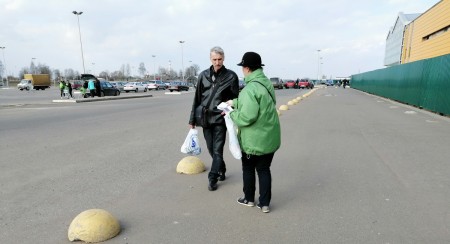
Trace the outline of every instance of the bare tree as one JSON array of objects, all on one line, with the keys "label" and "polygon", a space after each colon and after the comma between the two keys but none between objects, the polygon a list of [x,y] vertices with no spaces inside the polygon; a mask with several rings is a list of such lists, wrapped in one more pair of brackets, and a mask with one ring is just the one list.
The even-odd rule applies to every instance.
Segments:
[{"label": "bare tree", "polygon": [[67,79],[72,80],[70,79],[75,79],[76,75],[77,76],[76,72],[72,69],[71,68],[69,69],[65,69],[64,72],[64,78]]},{"label": "bare tree", "polygon": [[31,61],[30,66],[30,70],[29,68],[30,72],[31,73],[35,73],[36,71],[36,67],[33,61]]},{"label": "bare tree", "polygon": [[138,71],[139,69],[139,75],[140,73],[141,77],[145,77],[146,71],[147,71],[145,67],[145,65],[142,61],[139,65]]},{"label": "bare tree", "polygon": [[126,67],[126,72],[125,73],[127,78],[129,78],[131,75],[131,69],[129,64],[127,64]]},{"label": "bare tree", "polygon": [[0,62],[0,77],[3,77],[3,75],[5,72],[5,68],[1,60]]},{"label": "bare tree", "polygon": [[59,79],[61,76],[61,71],[58,69],[54,69],[53,72],[53,76],[55,79]]},{"label": "bare tree", "polygon": [[109,75],[113,78],[111,79],[118,80],[124,80],[124,75],[122,71],[115,71],[113,72]]},{"label": "bare tree", "polygon": [[100,78],[104,78],[105,80],[109,80],[110,76],[108,71],[103,71],[99,73],[98,77]]}]

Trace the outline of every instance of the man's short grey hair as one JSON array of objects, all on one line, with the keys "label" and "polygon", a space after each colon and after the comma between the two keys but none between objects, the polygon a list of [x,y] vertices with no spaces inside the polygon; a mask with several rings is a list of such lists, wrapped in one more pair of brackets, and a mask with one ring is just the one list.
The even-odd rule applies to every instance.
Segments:
[{"label": "man's short grey hair", "polygon": [[224,51],[221,47],[217,46],[216,46],[212,48],[211,47],[210,53],[214,53],[212,52],[219,54],[223,57],[224,57]]}]

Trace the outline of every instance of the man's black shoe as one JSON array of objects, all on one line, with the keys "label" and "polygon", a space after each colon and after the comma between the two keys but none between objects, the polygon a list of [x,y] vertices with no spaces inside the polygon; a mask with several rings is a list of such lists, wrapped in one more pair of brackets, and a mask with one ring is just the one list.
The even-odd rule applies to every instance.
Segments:
[{"label": "man's black shoe", "polygon": [[218,178],[219,181],[224,181],[226,179],[225,172],[221,172]]},{"label": "man's black shoe", "polygon": [[217,180],[211,180],[209,181],[208,190],[211,191],[215,191],[217,188]]}]

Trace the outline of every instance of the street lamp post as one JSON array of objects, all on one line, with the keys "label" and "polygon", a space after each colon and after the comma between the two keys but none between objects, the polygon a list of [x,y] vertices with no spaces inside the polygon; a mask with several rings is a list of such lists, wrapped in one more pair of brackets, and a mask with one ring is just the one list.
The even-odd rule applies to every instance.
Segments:
[{"label": "street lamp post", "polygon": [[83,72],[86,73],[85,71],[84,58],[82,42],[81,35],[80,25],[79,18],[79,14],[80,16],[83,12],[72,11],[74,12],[71,12],[77,16],[78,23],[79,35],[79,36],[81,48],[81,52],[83,68]]},{"label": "street lamp post", "polygon": [[32,58],[31,61],[31,67],[34,69],[30,71],[32,72],[30,73],[36,74],[36,65],[34,64],[34,60],[36,60],[36,58]]},{"label": "street lamp post", "polygon": [[320,57],[320,75],[321,79],[322,79],[324,75],[322,74],[324,74],[323,67],[323,63],[324,65],[323,61],[323,57]]},{"label": "street lamp post", "polygon": [[190,71],[189,76],[192,76],[190,77],[194,76],[193,71],[192,62],[190,59],[189,64],[190,62],[189,69]]},{"label": "street lamp post", "polygon": [[7,47],[0,47],[1,50],[2,48],[3,54],[3,60],[4,72],[6,75],[6,86],[9,87],[8,76],[6,67],[5,54],[4,56],[5,48]]},{"label": "street lamp post", "polygon": [[318,54],[318,65],[317,78],[317,82],[321,82],[319,81],[320,77],[320,52],[321,50],[319,49],[317,50]]},{"label": "street lamp post", "polygon": [[186,41],[179,41],[181,45],[181,53],[182,69],[182,81],[184,81],[184,74],[185,76],[184,68],[183,53],[183,43]]},{"label": "street lamp post", "polygon": [[169,72],[168,76],[170,79],[171,75],[171,60],[169,60]]},{"label": "street lamp post", "polygon": [[154,62],[154,80],[156,80],[156,62],[155,61],[156,55],[152,55]]}]

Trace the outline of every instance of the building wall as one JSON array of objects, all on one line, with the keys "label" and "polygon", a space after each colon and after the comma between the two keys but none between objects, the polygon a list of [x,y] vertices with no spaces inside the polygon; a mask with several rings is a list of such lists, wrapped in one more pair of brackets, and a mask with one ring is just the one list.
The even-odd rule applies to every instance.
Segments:
[{"label": "building wall", "polygon": [[399,18],[398,18],[396,24],[393,29],[389,34],[387,39],[386,40],[386,44],[385,57],[384,64],[385,66],[389,66],[396,65],[400,63],[401,53],[402,42],[403,38],[403,34],[404,26],[401,22]]},{"label": "building wall", "polygon": [[412,22],[405,28],[402,57],[402,63],[406,63],[429,58],[445,55],[450,53],[450,0],[442,0]]}]

